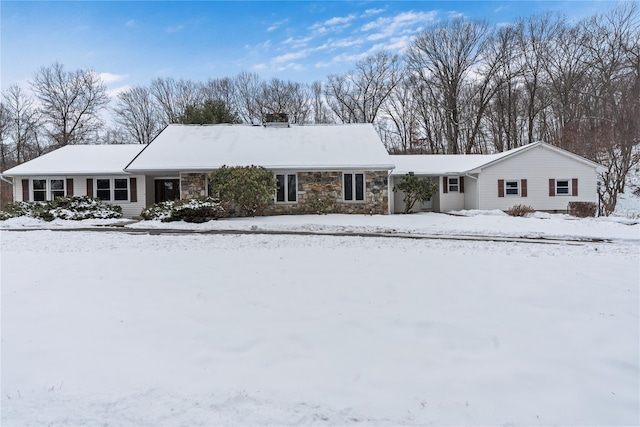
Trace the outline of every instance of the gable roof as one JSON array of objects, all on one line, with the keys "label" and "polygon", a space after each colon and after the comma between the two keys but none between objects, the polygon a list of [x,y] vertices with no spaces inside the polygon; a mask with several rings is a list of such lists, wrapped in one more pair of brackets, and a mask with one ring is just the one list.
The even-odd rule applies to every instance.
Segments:
[{"label": "gable roof", "polygon": [[410,172],[420,175],[435,175],[439,176],[454,175],[462,175],[468,173],[477,173],[481,169],[536,147],[542,147],[553,151],[600,170],[603,166],[570,152],[541,141],[539,141],[499,153],[493,154],[431,155],[391,155],[392,161],[396,166],[391,175],[404,175]]},{"label": "gable roof", "polygon": [[311,125],[284,127],[268,127],[248,125],[180,125],[174,124],[166,127],[125,169],[130,172],[142,172],[165,171],[171,172],[208,171],[224,165],[231,166],[259,165],[271,170],[358,170],[393,170],[393,163],[372,124],[320,125]]},{"label": "gable roof", "polygon": [[1,175],[10,176],[47,175],[99,175],[126,174],[124,167],[145,147],[141,145],[70,145],[66,146],[4,171]]}]

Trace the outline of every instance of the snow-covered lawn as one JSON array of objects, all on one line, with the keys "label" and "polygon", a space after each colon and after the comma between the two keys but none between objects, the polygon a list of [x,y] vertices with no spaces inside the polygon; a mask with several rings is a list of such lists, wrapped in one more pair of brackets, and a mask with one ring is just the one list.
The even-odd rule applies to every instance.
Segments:
[{"label": "snow-covered lawn", "polygon": [[331,230],[389,230],[435,234],[536,235],[608,239],[614,243],[532,244],[505,242],[290,235],[176,234],[147,235],[135,231],[1,231],[2,328],[1,425],[145,426],[282,425],[632,425],[640,424],[639,226],[604,220],[527,219],[488,215],[461,218],[426,214],[385,219],[355,216],[345,223],[344,216],[270,218],[213,222],[208,227],[232,227]]}]

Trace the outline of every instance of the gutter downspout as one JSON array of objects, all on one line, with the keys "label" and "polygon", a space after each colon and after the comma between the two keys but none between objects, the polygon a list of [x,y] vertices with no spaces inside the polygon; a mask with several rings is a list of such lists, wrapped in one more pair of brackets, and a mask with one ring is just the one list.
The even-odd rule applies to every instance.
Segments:
[{"label": "gutter downspout", "polygon": [[12,186],[14,185],[13,181],[8,180],[4,175],[0,175],[0,180],[1,180],[7,183]]},{"label": "gutter downspout", "polygon": [[394,199],[392,199],[394,192],[393,192],[391,179],[392,179],[391,175],[395,167],[394,168],[389,170],[387,178],[388,182],[388,189],[387,187],[388,196],[387,194],[388,200],[388,215],[390,215],[394,214],[395,208],[396,207],[391,205],[393,204],[394,206]]},{"label": "gutter downspout", "polygon": [[474,179],[476,182],[476,205],[475,209],[479,209],[479,191],[478,184],[477,182],[479,177],[474,177],[470,175],[467,173],[466,172],[464,176],[467,177]]}]

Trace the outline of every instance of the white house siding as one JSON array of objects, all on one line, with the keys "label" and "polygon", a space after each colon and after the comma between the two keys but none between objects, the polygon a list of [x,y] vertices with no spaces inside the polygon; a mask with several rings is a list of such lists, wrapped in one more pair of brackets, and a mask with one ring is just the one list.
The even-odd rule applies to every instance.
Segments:
[{"label": "white house siding", "polygon": [[467,175],[464,178],[465,193],[464,194],[464,209],[470,210],[471,209],[477,209],[478,200],[477,197],[477,180],[472,177]]},{"label": "white house siding", "polygon": [[[390,191],[393,193],[390,199],[392,201],[391,210],[392,213],[404,213],[406,205],[404,202],[405,193],[402,191],[393,192],[393,188],[399,183],[403,176],[392,176],[390,180],[391,182]],[[436,211],[436,207],[438,195],[437,192],[432,196],[431,201],[420,204],[417,201],[411,212],[418,212],[426,210],[432,210]],[[437,177],[430,177],[432,182],[437,182]],[[426,178],[422,174],[419,178]]]},{"label": "white house siding", "polygon": [[[479,209],[494,209],[507,210],[513,206],[519,204],[527,205],[537,210],[548,211],[566,211],[569,202],[574,201],[597,202],[597,175],[595,167],[579,161],[570,156],[556,152],[544,146],[540,146],[517,154],[482,169],[478,182],[479,194]],[[568,179],[571,183],[571,179],[578,179],[578,196],[549,196],[549,179]],[[527,197],[513,196],[498,197],[498,183],[499,179],[508,180],[527,180]]]},{"label": "white house siding", "polygon": [[[146,192],[145,179],[144,175],[129,175],[125,176],[119,175],[102,175],[98,176],[45,176],[23,177],[17,176],[13,178],[14,182],[14,200],[18,201],[22,201],[22,179],[31,179],[64,179],[66,185],[66,180],[72,178],[73,180],[73,195],[79,196],[82,195],[87,195],[87,178],[95,179],[98,178],[136,178],[137,202],[122,202],[118,203],[122,208],[124,217],[130,218],[139,215],[146,205]],[[30,197],[28,201],[32,198],[31,190],[29,193]]]},{"label": "white house siding", "polygon": [[[444,184],[443,179],[444,178],[440,177],[439,182],[439,188],[438,192],[439,196],[439,208],[438,212],[447,212],[457,210],[461,210],[465,208],[465,193],[461,193],[460,191],[454,192],[448,191],[446,194],[444,191]],[[466,191],[467,181],[471,179],[466,178],[464,182],[465,190]],[[450,176],[453,178],[454,176]]]}]

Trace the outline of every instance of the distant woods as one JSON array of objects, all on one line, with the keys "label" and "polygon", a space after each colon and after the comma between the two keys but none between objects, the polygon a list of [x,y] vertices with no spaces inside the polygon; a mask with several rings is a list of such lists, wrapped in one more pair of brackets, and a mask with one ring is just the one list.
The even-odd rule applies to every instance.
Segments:
[{"label": "distant woods", "polygon": [[640,140],[640,26],[637,2],[620,3],[604,13],[574,23],[559,15],[548,13],[521,18],[510,24],[493,27],[481,20],[452,19],[433,23],[417,33],[402,56],[385,51],[359,60],[348,73],[328,75],[326,79],[308,84],[278,79],[264,80],[257,74],[244,71],[235,76],[198,81],[158,77],[146,86],[135,86],[109,99],[104,85],[93,70],[68,71],[59,63],[38,69],[29,83],[34,99],[14,84],[3,93],[0,106],[0,161],[2,170],[63,145],[86,143],[149,143],[168,123],[260,123],[266,113],[287,113],[292,124],[373,122],[390,153],[488,153],[505,151],[540,139],[604,164],[609,170],[603,177],[604,189],[613,197],[624,189],[624,176],[639,160],[633,148]]}]

